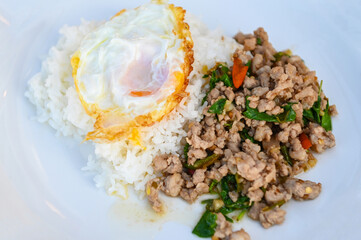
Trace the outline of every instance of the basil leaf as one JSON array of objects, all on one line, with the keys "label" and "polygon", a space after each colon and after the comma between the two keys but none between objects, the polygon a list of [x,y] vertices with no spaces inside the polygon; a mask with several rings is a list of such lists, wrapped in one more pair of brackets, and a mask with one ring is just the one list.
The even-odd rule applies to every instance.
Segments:
[{"label": "basil leaf", "polygon": [[231,78],[231,74],[229,73],[231,73],[229,68],[223,65],[221,65],[220,70],[221,68],[220,77],[220,81],[222,81],[223,82],[225,86],[229,87],[233,87],[233,82]]},{"label": "basil leaf", "polygon": [[321,96],[320,96],[322,89],[323,81],[322,79],[319,87],[318,98],[316,102],[314,104],[312,108],[314,116],[314,119],[316,123],[320,124],[321,122],[320,111],[321,113],[321,101],[322,103]]},{"label": "basil leaf", "polygon": [[[215,232],[217,216],[214,212],[219,212],[223,214],[226,220],[233,223],[233,220],[226,215],[235,211],[241,211],[238,216],[238,220],[247,212],[252,205],[250,204],[250,200],[247,196],[243,196],[239,190],[238,192],[237,176],[235,175],[229,174],[222,178],[220,182],[213,180],[210,186],[209,191],[218,194],[219,196],[218,200],[222,200],[224,204],[221,208],[215,210],[213,204],[216,199],[210,199],[204,200],[200,203],[206,204],[206,211],[201,218],[192,232],[193,233],[200,237],[211,237]],[[233,202],[229,195],[230,191],[236,191],[240,194],[236,202]]]},{"label": "basil leaf", "polygon": [[282,123],[294,121],[296,118],[296,112],[292,109],[292,105],[295,103],[288,103],[287,105],[282,107],[284,110],[284,112],[277,115],[276,116],[277,119],[279,123]]},{"label": "basil leaf", "polygon": [[324,115],[322,117],[321,126],[327,131],[331,131],[332,129],[332,124],[331,117],[329,111],[329,101],[327,101],[326,110],[325,108]]},{"label": "basil leaf", "polygon": [[224,190],[228,197],[228,192],[231,191],[230,188],[229,184],[232,184],[232,182],[235,182],[234,175],[229,174],[227,175],[221,179],[221,187],[223,192]]},{"label": "basil leaf", "polygon": [[282,52],[277,52],[278,53],[274,54],[274,57],[276,62],[280,60],[282,56],[286,55]]},{"label": "basil leaf", "polygon": [[233,84],[230,78],[231,77],[227,75],[229,74],[224,74],[220,77],[220,81],[224,82],[224,85],[228,87],[233,87]]},{"label": "basil leaf", "polygon": [[308,121],[314,122],[320,124],[321,122],[321,118],[320,114],[321,110],[321,105],[322,101],[321,96],[320,97],[323,82],[322,80],[319,89],[318,96],[317,100],[311,108],[307,110],[303,110],[303,118],[305,125],[309,122]]},{"label": "basil leaf", "polygon": [[241,193],[237,201],[235,202],[232,201],[229,196],[229,192],[233,191],[237,191],[237,183],[235,175],[229,174],[222,178],[222,179],[220,183],[221,187],[221,190],[219,194],[224,203],[226,208],[233,211],[236,210],[244,209],[249,207],[249,198],[246,196],[242,196]]},{"label": "basil leaf", "polygon": [[[214,199],[209,199],[201,201],[201,204],[212,204]],[[214,181],[215,181],[215,180],[214,179]]]},{"label": "basil leaf", "polygon": [[202,106],[206,100],[207,102],[207,99],[208,95],[213,88],[215,88],[217,82],[223,82],[225,86],[229,87],[233,87],[233,83],[230,70],[228,67],[221,64],[220,63],[217,67],[216,65],[214,72],[213,70],[210,74],[206,74],[202,77],[205,78],[206,78],[210,77],[209,84],[210,88],[203,99],[202,100]]},{"label": "basil leaf", "polygon": [[285,161],[291,166],[293,166],[293,162],[290,156],[289,157],[289,152],[287,147],[284,145],[283,144],[280,148],[280,149]]},{"label": "basil leaf", "polygon": [[228,67],[221,64],[219,65],[218,65],[214,71],[212,71],[210,80],[209,85],[210,83],[210,89],[211,91],[214,87],[215,88],[217,82],[223,82],[225,86],[229,87],[233,87],[233,83],[231,77],[230,70]]},{"label": "basil leaf", "polygon": [[209,108],[208,112],[211,113],[218,114],[222,114],[225,105],[227,100],[223,98],[218,100]]},{"label": "basil leaf", "polygon": [[256,42],[257,44],[258,45],[262,45],[262,41],[261,38],[257,38]]},{"label": "basil leaf", "polygon": [[269,122],[275,122],[278,120],[273,116],[269,115],[264,112],[260,112],[255,108],[253,108],[249,107],[249,101],[246,97],[246,111],[244,112],[243,113],[244,116],[250,119],[258,120],[262,121],[263,120]]},{"label": "basil leaf", "polygon": [[231,129],[233,124],[233,121],[227,121],[224,125],[225,128]]},{"label": "basil leaf", "polygon": [[200,237],[207,238],[207,237],[211,237],[214,235],[217,224],[216,225],[217,215],[207,210],[206,210],[197,224],[193,230],[192,233]]},{"label": "basil leaf", "polygon": [[249,135],[248,130],[244,128],[243,130],[239,132],[241,138],[244,142],[247,138],[248,139],[253,143],[258,144],[260,144],[260,142],[256,141],[254,138]]},{"label": "basil leaf", "polygon": [[305,118],[303,118],[303,122],[304,126],[308,126],[309,122],[309,120]]},{"label": "basil leaf", "polygon": [[218,82],[216,77],[216,73],[214,70],[211,75],[210,82],[209,81],[210,86],[210,90],[214,88],[215,88],[216,83]]},{"label": "basil leaf", "polygon": [[202,106],[205,102],[206,100],[207,102],[207,98],[210,92],[211,91],[208,91],[202,100],[202,104],[201,102]]},{"label": "basil leaf", "polygon": [[250,108],[249,105],[249,101],[246,97],[246,111],[242,113],[247,118],[261,121],[274,122],[281,123],[294,121],[296,118],[296,114],[294,110],[292,108],[293,103],[289,103],[285,106],[283,106],[284,112],[280,114],[276,115],[268,115],[268,114],[264,112],[260,112],[255,108]]},{"label": "basil leaf", "polygon": [[213,194],[217,194],[217,191],[214,190],[219,182],[215,180],[212,180],[212,181],[209,187],[209,193]]},{"label": "basil leaf", "polygon": [[184,157],[187,162],[188,159],[188,155],[190,144],[188,143],[186,143],[184,147],[183,153],[184,151]]},{"label": "basil leaf", "polygon": [[239,210],[248,209],[249,207],[249,198],[245,196],[240,196],[236,202],[232,202],[231,204],[225,205],[229,208],[231,208],[235,210]]},{"label": "basil leaf", "polygon": [[286,53],[290,51],[288,50],[287,50],[282,52],[276,52],[278,53],[274,54],[275,62],[279,61],[283,56],[286,56],[291,57],[290,54]]},{"label": "basil leaf", "polygon": [[211,211],[214,199],[209,199],[201,201],[201,204],[206,204],[206,210]]},{"label": "basil leaf", "polygon": [[234,211],[234,209],[232,209],[228,208],[224,206],[218,211],[221,212],[224,216],[228,216],[226,215]]},{"label": "basil leaf", "polygon": [[312,108],[314,114],[314,118],[316,122],[316,123],[320,124],[321,122],[320,114],[321,108],[321,98],[322,97],[318,96],[318,99],[314,104]]},{"label": "basil leaf", "polygon": [[222,155],[215,154],[213,154],[203,159],[200,159],[196,161],[193,165],[185,164],[184,163],[184,167],[188,168],[189,169],[193,170],[204,167],[207,167],[211,165],[217,161],[220,157]]},{"label": "basil leaf", "polygon": [[308,121],[314,122],[319,124],[327,131],[331,131],[332,129],[332,122],[331,117],[329,111],[329,102],[327,99],[327,104],[323,116],[320,115],[321,111],[321,102],[322,104],[321,93],[322,89],[323,81],[321,81],[318,94],[318,99],[310,109],[306,110],[303,111],[303,120],[305,124],[305,126]]},{"label": "basil leaf", "polygon": [[[229,210],[227,208],[223,207],[222,207],[220,211],[224,216],[226,220],[227,221],[233,223],[233,219],[229,218],[226,214],[230,213],[229,212]],[[226,209],[228,210],[225,210]]]},{"label": "basil leaf", "polygon": [[315,121],[314,115],[312,109],[312,108],[307,110],[303,110],[303,118],[305,118],[310,121]]}]

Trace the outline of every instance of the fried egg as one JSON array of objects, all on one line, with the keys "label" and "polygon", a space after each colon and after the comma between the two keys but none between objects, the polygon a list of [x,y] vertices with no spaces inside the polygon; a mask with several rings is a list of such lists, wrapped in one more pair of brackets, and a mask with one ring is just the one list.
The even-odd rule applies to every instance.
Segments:
[{"label": "fried egg", "polygon": [[149,126],[160,120],[175,108],[182,98],[186,96],[185,89],[188,84],[188,76],[192,70],[193,56],[193,44],[189,27],[184,21],[185,10],[162,1],[153,1],[137,8],[129,10],[122,10],[111,19],[90,33],[83,39],[79,48],[72,57],[71,61],[75,86],[82,104],[87,114],[96,119],[94,131],[87,133],[86,140],[113,141],[125,136],[137,139],[136,135],[141,127]]}]

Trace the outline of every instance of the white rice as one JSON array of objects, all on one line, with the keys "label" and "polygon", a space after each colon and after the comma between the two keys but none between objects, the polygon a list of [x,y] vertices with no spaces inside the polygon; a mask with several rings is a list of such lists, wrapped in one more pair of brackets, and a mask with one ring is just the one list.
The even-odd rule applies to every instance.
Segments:
[{"label": "white rice", "polygon": [[[152,160],[156,155],[164,153],[182,153],[180,144],[186,135],[184,128],[189,121],[200,120],[202,111],[201,101],[205,94],[201,87],[204,83],[202,68],[206,65],[210,69],[217,62],[226,62],[230,64],[232,54],[239,45],[231,38],[223,36],[221,31],[211,31],[200,21],[191,15],[187,13],[186,20],[190,27],[194,44],[194,57],[193,70],[189,77],[190,82],[186,90],[189,94],[166,118],[152,126],[141,130],[142,143],[147,149],[143,149],[139,146],[134,146],[127,140],[110,143],[94,143],[94,154],[89,155],[88,162],[84,170],[97,173],[94,179],[98,187],[104,187],[108,194],[116,195],[122,197],[127,197],[127,186],[132,185],[136,191],[143,192],[145,183],[154,176],[151,164]],[[72,54],[76,51],[85,35],[101,24],[101,22],[89,22],[84,21],[78,26],[64,26],[60,31],[61,36],[56,46],[52,47],[49,52],[49,56],[43,61],[41,71],[29,81],[29,88],[26,95],[37,108],[37,118],[39,122],[47,123],[57,131],[57,135],[69,136],[81,141],[87,133],[93,129],[94,120],[87,115],[81,104],[74,86],[70,61]]]}]

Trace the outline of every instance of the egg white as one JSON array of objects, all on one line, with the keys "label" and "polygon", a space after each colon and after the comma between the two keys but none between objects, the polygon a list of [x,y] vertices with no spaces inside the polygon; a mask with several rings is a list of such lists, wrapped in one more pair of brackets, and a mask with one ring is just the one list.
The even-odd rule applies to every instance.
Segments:
[{"label": "egg white", "polygon": [[180,90],[184,90],[193,59],[192,44],[189,31],[182,18],[183,12],[171,5],[152,2],[131,10],[123,11],[88,35],[84,38],[79,49],[72,58],[73,74],[78,93],[81,101],[88,114],[96,118],[94,138],[114,139],[121,132],[126,132],[125,128],[136,127],[149,124],[160,119],[174,107],[172,101],[176,99],[173,94],[179,94]]}]

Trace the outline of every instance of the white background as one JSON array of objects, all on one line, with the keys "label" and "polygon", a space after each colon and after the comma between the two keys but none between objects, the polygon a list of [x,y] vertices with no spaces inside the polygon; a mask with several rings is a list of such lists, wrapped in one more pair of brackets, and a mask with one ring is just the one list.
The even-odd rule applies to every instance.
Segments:
[{"label": "white background", "polygon": [[[143,201],[123,201],[106,195],[104,191],[95,187],[91,176],[79,170],[85,165],[89,146],[63,137],[55,137],[54,130],[33,120],[35,109],[24,97],[28,79],[40,70],[41,63],[50,47],[57,42],[59,28],[65,24],[72,25],[80,23],[80,19],[95,20],[107,19],[123,8],[135,7],[147,1],[131,1],[111,0],[47,1],[43,0],[25,1],[0,0],[0,239],[12,240],[25,239],[150,239],[196,239],[190,232],[203,210],[199,205],[189,206],[181,201],[170,201],[170,213],[162,219],[155,217]],[[304,59],[310,69],[315,69],[319,78],[324,80],[323,88],[330,100],[337,105],[340,115],[333,120],[337,146],[318,157],[319,161],[316,167],[301,177],[322,182],[324,190],[318,199],[308,202],[292,202],[283,207],[288,211],[285,224],[265,230],[256,222],[245,218],[237,227],[244,227],[254,239],[361,239],[361,152],[360,106],[361,72],[361,1],[354,0],[344,1],[339,0],[323,1],[310,0],[302,1],[235,1],[186,0],[172,2],[185,8],[202,19],[211,28],[223,28],[226,35],[232,36],[239,30],[250,32],[260,26],[264,27],[277,50],[290,48]]]}]

